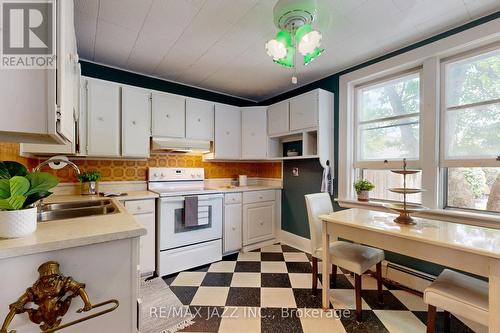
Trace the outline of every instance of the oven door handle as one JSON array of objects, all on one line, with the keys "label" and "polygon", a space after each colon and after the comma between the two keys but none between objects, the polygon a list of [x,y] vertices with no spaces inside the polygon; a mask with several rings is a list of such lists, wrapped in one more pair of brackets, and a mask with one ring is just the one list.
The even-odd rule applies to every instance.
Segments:
[{"label": "oven door handle", "polygon": [[[198,196],[198,200],[202,202],[205,201],[216,199],[222,199],[224,195],[220,194],[213,194],[211,195],[192,195],[194,196]],[[164,197],[160,199],[162,203],[163,202],[183,202],[186,196],[177,196],[175,197]]]}]

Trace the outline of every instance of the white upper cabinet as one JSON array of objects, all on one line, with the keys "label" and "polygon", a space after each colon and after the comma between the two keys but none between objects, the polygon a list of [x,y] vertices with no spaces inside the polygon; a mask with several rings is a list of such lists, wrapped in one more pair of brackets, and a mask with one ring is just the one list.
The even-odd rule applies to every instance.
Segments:
[{"label": "white upper cabinet", "polygon": [[272,105],[268,107],[267,111],[268,127],[268,134],[271,136],[285,133],[289,131],[289,102],[287,99],[286,101],[280,102]]},{"label": "white upper cabinet", "polygon": [[267,107],[247,107],[241,109],[242,125],[242,159],[267,159],[267,144],[266,121]]},{"label": "white upper cabinet", "polygon": [[303,129],[310,128],[318,126],[318,90],[314,90],[309,92],[295,97],[290,100],[290,131],[293,131]]},{"label": "white upper cabinet", "polygon": [[121,139],[120,130],[120,86],[114,83],[98,80],[88,79],[87,84],[87,155],[92,156],[120,156],[120,143]]},{"label": "white upper cabinet", "polygon": [[122,155],[129,157],[149,157],[149,142],[151,126],[151,121],[150,92],[144,89],[129,87],[122,87]]},{"label": "white upper cabinet", "polygon": [[241,156],[241,113],[240,108],[227,105],[215,105],[215,127],[214,150],[214,157],[217,159],[239,159]]},{"label": "white upper cabinet", "polygon": [[77,66],[76,41],[73,23],[73,0],[56,1],[56,15],[53,26],[56,32],[56,39],[53,43],[55,56],[57,60],[54,67],[49,69],[5,69],[1,71],[0,80],[0,100],[2,104],[0,110],[0,141],[9,142],[63,144],[74,140],[74,113],[73,85],[77,83]]},{"label": "white upper cabinet", "polygon": [[152,95],[152,133],[153,137],[164,137],[183,138],[185,137],[186,119],[186,115],[185,111],[186,105],[186,99],[182,96],[165,93],[154,92]]},{"label": "white upper cabinet", "polygon": [[188,98],[186,101],[186,139],[210,140],[214,140],[214,103],[207,101]]}]

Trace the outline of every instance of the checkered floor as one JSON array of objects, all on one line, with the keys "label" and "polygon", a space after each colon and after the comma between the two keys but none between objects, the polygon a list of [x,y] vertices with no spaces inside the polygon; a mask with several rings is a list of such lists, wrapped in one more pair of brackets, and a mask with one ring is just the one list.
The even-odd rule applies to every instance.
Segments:
[{"label": "checkered floor", "polygon": [[[330,298],[332,311],[322,312],[321,291],[314,297],[311,293],[311,270],[310,255],[285,245],[276,244],[253,252],[236,254],[224,257],[223,261],[163,278],[183,304],[188,305],[195,316],[195,323],[182,332],[315,332],[363,332],[374,333],[381,332],[402,333],[425,332],[426,324],[426,306],[420,297],[405,291],[384,286],[384,305],[377,304],[376,280],[369,276],[363,276],[363,323],[357,323],[354,317],[354,279],[348,274],[337,274],[337,287],[332,289]],[[473,332],[456,319],[452,318],[451,332]],[[442,317],[438,314],[437,332],[442,332]],[[321,276],[317,288],[321,288]]]}]

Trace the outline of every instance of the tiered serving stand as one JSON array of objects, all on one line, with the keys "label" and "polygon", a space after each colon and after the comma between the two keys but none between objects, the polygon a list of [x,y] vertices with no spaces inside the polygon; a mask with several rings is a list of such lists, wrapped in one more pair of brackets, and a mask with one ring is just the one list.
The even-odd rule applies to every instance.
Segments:
[{"label": "tiered serving stand", "polygon": [[403,175],[403,188],[390,188],[389,191],[396,193],[403,194],[403,203],[388,203],[384,206],[389,209],[399,213],[399,216],[393,221],[399,224],[410,225],[416,224],[415,220],[409,215],[412,213],[419,212],[427,209],[421,205],[408,203],[406,196],[409,194],[415,194],[420,193],[424,191],[423,189],[415,188],[407,188],[406,183],[406,176],[410,174],[414,174],[420,172],[420,170],[415,170],[407,169],[407,164],[406,159],[403,159],[403,169],[392,170],[390,171],[394,173]]}]

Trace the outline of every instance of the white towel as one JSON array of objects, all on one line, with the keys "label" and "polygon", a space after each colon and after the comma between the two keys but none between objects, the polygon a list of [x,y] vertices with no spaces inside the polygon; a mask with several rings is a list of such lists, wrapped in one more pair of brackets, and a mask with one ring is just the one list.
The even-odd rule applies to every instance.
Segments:
[{"label": "white towel", "polygon": [[321,192],[325,192],[331,194],[329,195],[333,195],[333,181],[331,173],[331,169],[329,165],[328,165],[324,168],[323,173],[321,187]]}]

